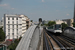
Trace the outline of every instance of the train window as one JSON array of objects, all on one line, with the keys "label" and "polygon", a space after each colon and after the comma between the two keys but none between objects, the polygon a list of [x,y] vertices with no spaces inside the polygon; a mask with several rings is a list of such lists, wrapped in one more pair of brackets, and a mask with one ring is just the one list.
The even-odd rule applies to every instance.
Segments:
[{"label": "train window", "polygon": [[50,27],[47,28],[49,29],[53,29],[54,26],[50,26]]},{"label": "train window", "polygon": [[55,25],[55,29],[57,29],[61,28],[61,25]]}]

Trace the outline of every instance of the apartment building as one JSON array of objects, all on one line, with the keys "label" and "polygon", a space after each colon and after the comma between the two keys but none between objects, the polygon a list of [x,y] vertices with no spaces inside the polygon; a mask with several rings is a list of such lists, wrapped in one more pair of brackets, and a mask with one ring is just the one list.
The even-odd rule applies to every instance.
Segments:
[{"label": "apartment building", "polygon": [[61,21],[66,21],[68,25],[69,26],[73,26],[73,24],[72,24],[74,20],[75,19],[64,19]]},{"label": "apartment building", "polygon": [[6,39],[11,39],[9,40],[17,39],[21,36],[23,36],[26,31],[26,20],[28,17],[24,15],[10,15],[4,14],[4,31],[6,35]]},{"label": "apartment building", "polygon": [[48,24],[49,20],[44,20],[43,19],[42,24]]},{"label": "apartment building", "polygon": [[30,20],[26,15],[26,29],[28,29],[29,28],[31,24],[30,25]]},{"label": "apartment building", "polygon": [[55,20],[56,24],[60,24],[64,23],[67,24],[67,22],[65,21],[59,20]]}]

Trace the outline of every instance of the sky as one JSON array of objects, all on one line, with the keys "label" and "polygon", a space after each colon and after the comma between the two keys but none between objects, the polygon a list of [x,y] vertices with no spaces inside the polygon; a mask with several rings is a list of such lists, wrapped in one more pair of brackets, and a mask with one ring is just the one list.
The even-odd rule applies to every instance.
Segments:
[{"label": "sky", "polygon": [[4,15],[5,14],[22,14],[27,16],[29,16],[27,17],[31,19],[29,20],[38,21],[39,18],[42,18],[42,20],[57,20],[55,19],[59,20],[60,18],[60,20],[65,19],[69,19],[73,18],[74,14],[74,0],[0,0],[0,21]]}]

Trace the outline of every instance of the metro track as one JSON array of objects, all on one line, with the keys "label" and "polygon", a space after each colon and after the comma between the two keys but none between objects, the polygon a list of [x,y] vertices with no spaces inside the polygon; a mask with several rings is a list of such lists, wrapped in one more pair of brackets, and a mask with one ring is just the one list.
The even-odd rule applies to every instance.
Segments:
[{"label": "metro track", "polygon": [[47,39],[46,34],[47,33],[43,32],[44,42],[44,46],[43,50],[50,50],[49,44]]},{"label": "metro track", "polygon": [[[45,30],[48,35],[52,37],[53,40],[57,43],[61,50],[75,50],[75,46],[74,48],[75,45],[70,45],[69,43],[71,42],[68,43],[63,39],[64,37],[57,36],[53,35],[49,32]],[[57,50],[53,47],[52,43],[51,46],[52,44],[53,50]],[[47,39],[50,41],[49,38]],[[66,40],[66,37],[65,38]],[[50,43],[51,43],[52,42],[50,42]]]},{"label": "metro track", "polygon": [[73,45],[75,45],[75,39],[73,39],[63,35],[64,36],[59,36],[62,38]]}]

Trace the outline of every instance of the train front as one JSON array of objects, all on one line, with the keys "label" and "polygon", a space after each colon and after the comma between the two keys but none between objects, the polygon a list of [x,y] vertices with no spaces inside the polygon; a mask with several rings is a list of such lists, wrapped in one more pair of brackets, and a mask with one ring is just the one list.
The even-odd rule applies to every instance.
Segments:
[{"label": "train front", "polygon": [[62,25],[60,24],[56,24],[54,27],[54,33],[60,33],[61,35],[62,31]]}]

